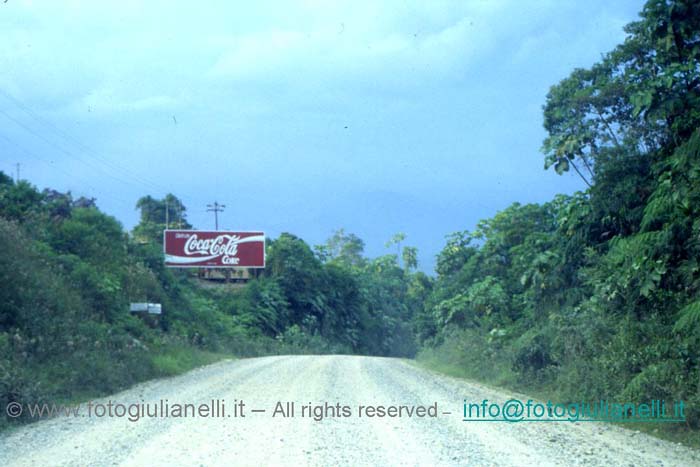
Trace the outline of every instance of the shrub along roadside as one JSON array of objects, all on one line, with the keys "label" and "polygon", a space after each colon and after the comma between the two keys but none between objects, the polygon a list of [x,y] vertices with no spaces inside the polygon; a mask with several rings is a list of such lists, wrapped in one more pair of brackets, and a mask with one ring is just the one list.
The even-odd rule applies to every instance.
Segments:
[{"label": "shrub along roadside", "polygon": [[[479,360],[478,353],[474,354],[465,353],[462,339],[465,335],[455,334],[439,346],[423,348],[414,359],[408,361],[421,368],[441,374],[460,379],[468,383],[473,382],[501,391],[511,391],[521,394],[525,394],[535,400],[544,401],[550,400],[554,403],[564,403],[568,400],[561,398],[561,388],[551,384],[534,384],[525,382],[519,378],[505,359],[501,357],[500,362],[491,364],[490,361]],[[643,432],[662,439],[700,449],[700,433],[696,430],[690,430],[684,425],[661,423],[612,423],[628,430]],[[461,395],[457,394],[455,398],[461,401]]]}]

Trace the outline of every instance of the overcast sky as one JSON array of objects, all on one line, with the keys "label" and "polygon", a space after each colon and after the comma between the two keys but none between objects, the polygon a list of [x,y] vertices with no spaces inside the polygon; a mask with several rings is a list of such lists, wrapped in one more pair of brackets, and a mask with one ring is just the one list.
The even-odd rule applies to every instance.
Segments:
[{"label": "overcast sky", "polygon": [[542,107],[548,89],[577,67],[588,67],[625,38],[622,26],[636,19],[643,1],[533,1],[523,0],[455,1],[242,2],[104,1],[8,1],[0,5],[0,170],[13,175],[19,162],[21,177],[36,185],[96,198],[99,206],[130,230],[139,219],[134,202],[146,193],[159,198],[170,191],[183,200],[195,228],[214,228],[214,220],[205,205],[216,201],[226,204],[219,227],[244,230],[261,229],[274,238],[286,230],[316,245],[342,227],[364,239],[369,256],[388,253],[383,244],[398,230],[407,233],[407,243],[419,247],[420,268],[430,273],[448,232],[467,230],[514,202],[546,202],[558,193],[571,193],[584,187],[574,175],[559,176],[542,168]]}]

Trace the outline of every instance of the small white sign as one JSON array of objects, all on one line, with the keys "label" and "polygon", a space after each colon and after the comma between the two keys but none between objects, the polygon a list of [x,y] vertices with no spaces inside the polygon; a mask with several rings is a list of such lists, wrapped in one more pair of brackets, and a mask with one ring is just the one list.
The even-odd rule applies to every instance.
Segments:
[{"label": "small white sign", "polygon": [[139,313],[146,312],[149,314],[154,314],[158,315],[162,314],[162,305],[159,303],[130,303],[130,312],[135,313]]}]

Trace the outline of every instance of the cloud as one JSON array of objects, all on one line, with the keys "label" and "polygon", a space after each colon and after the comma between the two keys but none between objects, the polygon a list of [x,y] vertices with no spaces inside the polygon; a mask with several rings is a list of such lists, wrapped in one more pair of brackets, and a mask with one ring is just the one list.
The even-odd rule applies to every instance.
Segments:
[{"label": "cloud", "polygon": [[[619,27],[635,17],[640,0],[622,2],[558,0],[430,0],[372,1],[279,0],[186,2],[120,0],[51,2],[12,0],[0,6],[0,87],[107,160],[159,180],[194,207],[226,198],[236,222],[291,230],[305,237],[343,225],[363,224],[365,205],[372,202],[377,218],[392,218],[386,226],[367,221],[369,238],[384,238],[386,231],[406,230],[410,236],[426,234],[419,246],[429,257],[440,246],[442,232],[470,227],[478,219],[506,206],[509,200],[540,201],[577,186],[574,177],[557,177],[541,170],[541,108],[548,86],[567,75],[574,66],[588,66],[622,39]],[[34,130],[34,135],[0,116],[7,138],[74,173],[71,161],[36,139],[36,133],[69,144],[1,97],[0,103]],[[100,187],[91,196],[134,200],[153,189],[133,181],[129,185],[83,167],[85,181]],[[79,176],[60,177],[53,167],[32,180],[41,186],[78,190],[84,184]],[[114,213],[131,225],[138,220],[132,202]],[[337,206],[321,202],[341,187],[348,195]],[[426,216],[410,227],[416,204]],[[294,219],[306,212],[314,214],[308,224]],[[399,197],[366,195],[383,190],[397,193]],[[397,212],[395,217],[384,215],[382,202]],[[189,168],[195,160],[200,167],[195,177]],[[76,146],[72,152],[91,158]],[[233,200],[248,197],[235,208]],[[409,192],[416,200],[401,198]]]},{"label": "cloud", "polygon": [[[217,43],[223,50],[207,74],[210,78],[241,82],[288,83],[292,85],[345,86],[350,80],[370,81],[376,85],[407,86],[419,86],[427,81],[457,80],[476,56],[487,53],[497,43],[494,39],[501,31],[489,25],[490,19],[502,8],[497,2],[477,4],[460,12],[441,4],[402,3],[400,8],[389,8],[383,3],[384,9],[378,10],[376,4],[355,4],[352,10],[339,8],[314,11],[309,22],[287,29],[263,29],[243,35],[231,35],[219,38]],[[307,6],[316,6],[316,2],[307,2]]]},{"label": "cloud", "polygon": [[[478,72],[480,59],[488,57],[508,37],[522,33],[522,24],[529,20],[523,11],[535,9],[543,16],[553,8],[551,1],[523,3],[515,0],[497,0],[466,2],[432,1],[373,2],[304,0],[291,3],[261,1],[244,5],[221,2],[205,8],[188,3],[174,8],[169,2],[70,2],[60,5],[18,1],[5,20],[0,19],[5,41],[0,46],[0,65],[10,73],[2,79],[15,96],[42,101],[43,106],[83,110],[86,104],[106,112],[167,107],[187,94],[191,102],[214,103],[237,92],[235,85],[243,85],[248,96],[236,95],[237,100],[250,100],[250,95],[268,98],[271,88],[287,91],[291,101],[304,93],[341,100],[359,92],[412,95],[421,90],[459,82],[470,72]],[[261,106],[247,102],[242,105],[256,109]]]}]

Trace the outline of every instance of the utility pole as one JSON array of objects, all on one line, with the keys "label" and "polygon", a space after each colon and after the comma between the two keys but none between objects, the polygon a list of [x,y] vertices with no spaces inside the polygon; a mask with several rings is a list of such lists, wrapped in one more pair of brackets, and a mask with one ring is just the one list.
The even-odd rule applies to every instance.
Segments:
[{"label": "utility pole", "polygon": [[214,212],[215,218],[215,230],[219,231],[218,226],[218,213],[223,211],[226,206],[215,201],[213,204],[208,204],[207,207],[207,212]]},{"label": "utility pole", "polygon": [[170,229],[169,228],[169,212],[168,199],[166,195],[165,202],[165,218],[166,230]]},{"label": "utility pole", "polygon": [[20,179],[20,163],[16,163],[16,183],[18,183]]}]

